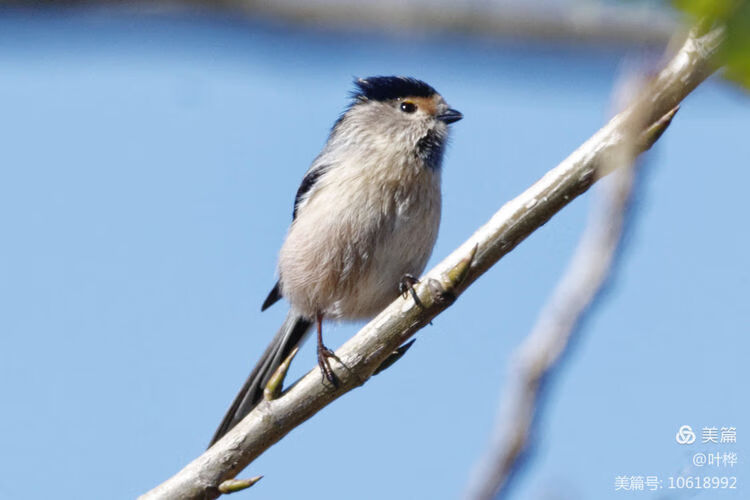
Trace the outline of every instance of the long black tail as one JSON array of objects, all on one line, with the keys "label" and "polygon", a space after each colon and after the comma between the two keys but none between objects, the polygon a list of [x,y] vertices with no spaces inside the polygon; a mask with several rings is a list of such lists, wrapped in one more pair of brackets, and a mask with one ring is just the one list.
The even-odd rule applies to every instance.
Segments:
[{"label": "long black tail", "polygon": [[246,416],[263,397],[263,391],[271,376],[295,346],[299,345],[312,325],[310,321],[294,314],[290,311],[281,327],[255,366],[231,405],[209,444],[210,447]]}]

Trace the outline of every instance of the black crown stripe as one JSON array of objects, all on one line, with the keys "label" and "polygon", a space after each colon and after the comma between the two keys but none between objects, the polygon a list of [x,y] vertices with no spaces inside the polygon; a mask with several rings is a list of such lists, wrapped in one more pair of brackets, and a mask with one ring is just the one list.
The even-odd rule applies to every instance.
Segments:
[{"label": "black crown stripe", "polygon": [[360,100],[365,100],[383,101],[407,97],[409,96],[418,97],[430,97],[436,94],[435,89],[426,83],[411,77],[391,76],[377,76],[373,77],[355,79],[355,84],[358,88],[353,93],[354,98]]}]

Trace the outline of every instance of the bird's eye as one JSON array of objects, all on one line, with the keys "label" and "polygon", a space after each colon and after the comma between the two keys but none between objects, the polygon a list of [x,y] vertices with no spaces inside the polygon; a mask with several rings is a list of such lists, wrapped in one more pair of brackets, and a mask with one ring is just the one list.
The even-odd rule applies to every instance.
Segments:
[{"label": "bird's eye", "polygon": [[409,113],[413,113],[417,110],[417,106],[413,103],[409,101],[405,101],[400,104],[400,108],[402,112]]}]

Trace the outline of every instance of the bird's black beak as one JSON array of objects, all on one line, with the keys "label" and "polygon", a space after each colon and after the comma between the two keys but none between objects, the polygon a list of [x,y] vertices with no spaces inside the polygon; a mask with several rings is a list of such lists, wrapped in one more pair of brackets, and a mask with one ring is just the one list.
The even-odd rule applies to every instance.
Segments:
[{"label": "bird's black beak", "polygon": [[448,109],[440,115],[439,114],[437,118],[447,124],[450,124],[458,121],[462,119],[463,117],[462,113],[454,109]]}]

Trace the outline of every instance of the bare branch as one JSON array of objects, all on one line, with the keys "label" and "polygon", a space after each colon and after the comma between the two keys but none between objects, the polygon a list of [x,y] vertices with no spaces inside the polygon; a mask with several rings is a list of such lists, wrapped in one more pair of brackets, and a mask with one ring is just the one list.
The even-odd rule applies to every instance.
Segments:
[{"label": "bare branch", "polygon": [[[220,496],[218,485],[235,476],[264,451],[331,402],[357,386],[364,384],[391,354],[418,330],[451,304],[454,299],[496,262],[573,199],[588,189],[594,181],[597,168],[620,145],[637,109],[648,109],[644,123],[654,124],[667,114],[715,69],[711,60],[722,40],[722,31],[713,31],[701,36],[691,36],[655,79],[640,101],[618,115],[570,156],[515,199],[507,203],[482,227],[462,245],[422,278],[416,290],[424,307],[417,307],[412,298],[399,298],[335,352],[345,366],[335,364],[334,369],[340,382],[337,388],[323,383],[317,366],[277,399],[263,401],[222,439],[174,476],[140,498],[146,499],[169,498],[201,499]],[[659,136],[650,127],[639,134],[638,150],[646,150]]]},{"label": "bare branch", "polygon": [[[281,0],[270,1],[246,0],[225,0],[224,5],[233,9],[327,29],[351,30],[353,26],[384,31],[400,30],[410,33],[431,31],[473,34],[487,36],[523,37],[551,40],[571,40],[607,43],[664,44],[677,26],[676,19],[665,10],[640,6],[601,4],[592,3],[574,8],[547,4],[541,7],[522,3],[496,2],[479,3],[390,0],[386,1],[348,3],[344,2]],[[211,4],[205,0],[191,0],[198,3]]]},{"label": "bare branch", "polygon": [[[142,12],[157,13],[196,9],[219,9],[252,18],[261,17],[330,31],[349,32],[365,29],[376,32],[390,33],[397,31],[409,33],[460,33],[487,36],[549,40],[570,40],[589,43],[631,44],[660,46],[667,42],[679,23],[679,17],[667,9],[644,4],[589,2],[573,6],[548,2],[539,5],[533,2],[459,2],[420,0],[383,0],[376,2],[342,2],[338,0],[154,0],[57,0],[49,3],[57,8],[61,5],[93,5],[112,4],[122,8]],[[26,3],[18,0],[6,0],[6,2]]]},{"label": "bare branch", "polygon": [[[505,398],[498,414],[489,449],[477,467],[466,497],[475,500],[487,500],[504,496],[513,477],[523,462],[521,458],[527,453],[537,419],[544,386],[570,345],[570,341],[593,302],[601,292],[619,254],[619,249],[638,170],[634,164],[640,150],[636,137],[645,124],[641,118],[647,111],[641,102],[634,115],[633,127],[624,131],[623,141],[601,166],[597,176],[614,171],[610,182],[600,191],[599,202],[592,206],[587,227],[565,273],[532,330],[517,351],[507,386],[503,392]],[[676,112],[676,108],[653,127],[662,132]]]}]

